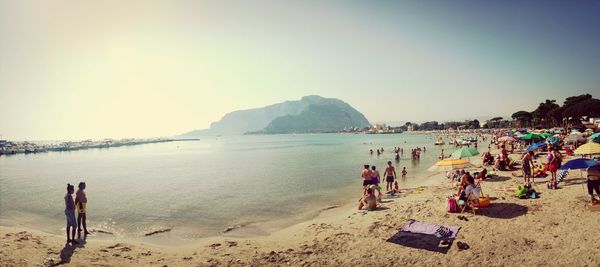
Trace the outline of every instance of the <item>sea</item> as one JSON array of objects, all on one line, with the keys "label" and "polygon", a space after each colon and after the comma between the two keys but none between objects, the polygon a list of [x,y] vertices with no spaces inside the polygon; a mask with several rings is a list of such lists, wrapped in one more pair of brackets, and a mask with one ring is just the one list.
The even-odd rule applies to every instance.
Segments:
[{"label": "sea", "polygon": [[[67,183],[75,185],[82,181],[86,182],[88,228],[97,230],[97,236],[110,238],[119,237],[177,242],[221,235],[260,235],[318,215],[319,211],[356,202],[362,192],[362,181],[360,174],[364,164],[376,165],[383,175],[387,161],[392,161],[399,176],[403,167],[407,169],[407,178],[399,178],[400,189],[416,187],[434,179],[441,179],[442,175],[426,170],[438,160],[441,147],[434,146],[435,136],[420,134],[292,134],[286,135],[257,135],[206,137],[196,141],[184,141],[99,149],[0,156],[0,225],[32,228],[54,234],[65,234],[64,199]],[[425,148],[419,160],[412,160],[410,152],[416,147]],[[393,147],[401,147],[405,151],[398,162],[394,159]],[[149,232],[166,230],[170,231],[156,236],[146,236]],[[384,148],[382,155],[369,151]],[[446,155],[454,149],[446,147]],[[254,229],[244,232],[244,228]]]}]

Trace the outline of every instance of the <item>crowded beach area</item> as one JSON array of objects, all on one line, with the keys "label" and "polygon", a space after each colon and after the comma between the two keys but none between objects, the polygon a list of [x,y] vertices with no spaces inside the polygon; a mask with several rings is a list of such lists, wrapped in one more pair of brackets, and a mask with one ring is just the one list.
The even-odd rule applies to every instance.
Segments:
[{"label": "crowded beach area", "polygon": [[[333,266],[366,265],[390,266],[413,265],[425,266],[448,265],[508,265],[517,264],[543,266],[569,265],[576,266],[597,266],[600,262],[600,246],[594,235],[600,215],[598,200],[598,156],[600,152],[599,135],[570,129],[551,130],[539,129],[498,129],[494,130],[440,131],[428,132],[432,145],[423,147],[376,147],[365,149],[365,153],[377,152],[383,160],[389,158],[388,166],[356,166],[356,196],[349,195],[346,206],[323,208],[316,217],[262,236],[245,236],[225,235],[201,239],[186,245],[166,246],[124,239],[108,239],[94,240],[95,233],[74,243],[65,243],[65,237],[19,227],[0,227],[0,262],[2,266],[50,266],[64,264],[83,266],[157,265],[162,266]],[[430,153],[437,147],[443,148],[438,161],[421,175],[435,178],[430,183],[410,188],[398,188],[397,180],[406,175],[406,170],[392,168],[397,154],[411,153],[410,161],[419,161],[420,154]]]}]

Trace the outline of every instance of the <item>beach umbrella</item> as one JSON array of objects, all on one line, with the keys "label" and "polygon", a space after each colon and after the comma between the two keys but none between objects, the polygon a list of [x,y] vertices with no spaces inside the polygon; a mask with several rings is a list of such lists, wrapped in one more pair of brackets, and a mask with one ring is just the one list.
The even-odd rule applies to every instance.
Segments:
[{"label": "beach umbrella", "polygon": [[542,147],[545,147],[546,145],[546,143],[540,142],[539,143],[535,143],[528,147],[526,151],[528,152],[533,151]]},{"label": "beach umbrella", "polygon": [[467,157],[471,157],[479,154],[479,152],[474,148],[467,148],[463,147],[453,152],[450,156],[450,158],[458,159]]},{"label": "beach umbrella", "polygon": [[582,155],[595,154],[600,154],[600,144],[591,142],[581,146],[574,150],[574,154]]},{"label": "beach umbrella", "polygon": [[547,139],[546,140],[547,143],[552,144],[557,144],[559,141],[558,137],[554,136],[551,137]]},{"label": "beach umbrella", "polygon": [[505,136],[498,138],[498,141],[501,142],[512,142],[516,141],[516,139],[510,136]]},{"label": "beach umbrella", "polygon": [[568,143],[581,142],[583,142],[587,140],[580,135],[575,134],[571,134],[567,138],[566,137],[564,141]]},{"label": "beach umbrella", "polygon": [[583,169],[588,168],[594,166],[600,165],[597,161],[591,159],[579,158],[578,159],[574,159],[567,162],[560,167],[561,170],[574,169]]},{"label": "beach umbrella", "polygon": [[545,138],[552,136],[550,133],[544,132],[545,133],[542,133],[539,135]]},{"label": "beach umbrella", "polygon": [[525,135],[524,135],[520,137],[521,139],[526,140],[542,140],[543,138],[543,137],[537,134],[530,133]]},{"label": "beach umbrella", "polygon": [[475,166],[471,163],[463,159],[458,159],[448,158],[450,159],[445,159],[440,161],[436,163],[427,170],[432,171],[449,171],[459,169],[464,169],[475,168]]},{"label": "beach umbrella", "polygon": [[588,138],[589,140],[593,140],[599,138],[600,136],[600,132],[598,133],[593,134],[589,137]]}]

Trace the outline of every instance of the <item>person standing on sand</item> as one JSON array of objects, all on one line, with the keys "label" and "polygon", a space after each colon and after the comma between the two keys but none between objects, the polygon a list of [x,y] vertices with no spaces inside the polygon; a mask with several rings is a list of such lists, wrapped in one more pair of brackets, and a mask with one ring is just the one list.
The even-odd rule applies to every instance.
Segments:
[{"label": "person standing on sand", "polygon": [[372,184],[370,166],[368,165],[364,165],[364,168],[362,172],[361,171],[361,176],[363,179],[363,194],[365,194],[366,190],[367,187]]},{"label": "person standing on sand", "polygon": [[388,191],[392,191],[393,187],[393,183],[397,176],[394,168],[391,161],[389,161],[387,162],[388,166],[385,171],[386,181],[387,184],[386,189]]},{"label": "person standing on sand", "polygon": [[381,188],[379,185],[381,180],[380,178],[380,174],[378,170],[376,170],[376,166],[371,166],[371,181],[372,183],[371,188],[377,190],[378,192],[377,198],[381,203]]},{"label": "person standing on sand", "polygon": [[86,195],[84,191],[86,187],[86,186],[85,182],[80,182],[78,186],[78,191],[76,192],[75,203],[78,212],[77,213],[77,220],[78,238],[81,238],[82,226],[83,225],[84,234],[86,237],[89,233],[90,234],[87,229],[86,220],[86,213],[87,199]]},{"label": "person standing on sand", "polygon": [[532,172],[534,168],[532,159],[533,151],[529,151],[523,155],[522,162],[522,167],[524,180],[524,184],[528,184],[531,182],[530,180],[532,176]]},{"label": "person standing on sand", "polygon": [[[67,183],[67,193],[64,198],[66,207],[64,212],[66,216],[67,222],[66,230],[67,238],[67,243],[78,244],[78,243],[75,239],[75,234],[77,223],[75,217],[75,204],[72,195],[74,192],[74,186]],[[71,236],[69,230],[71,228],[71,232]]]},{"label": "person standing on sand", "polygon": [[592,166],[594,167],[589,167],[587,170],[587,186],[588,192],[590,196],[590,205],[595,205],[599,203],[599,201],[593,196],[594,190],[599,197],[600,195],[600,166]]},{"label": "person standing on sand", "polygon": [[556,181],[556,174],[558,167],[558,161],[556,157],[552,147],[550,147],[548,151],[547,158],[548,162],[547,165],[547,169],[551,174],[551,181],[550,179],[551,187],[554,189]]}]

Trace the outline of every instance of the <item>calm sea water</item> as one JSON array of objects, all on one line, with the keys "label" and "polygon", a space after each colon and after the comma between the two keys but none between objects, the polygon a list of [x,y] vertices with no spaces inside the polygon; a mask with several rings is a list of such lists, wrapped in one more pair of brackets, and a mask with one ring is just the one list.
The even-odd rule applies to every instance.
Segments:
[{"label": "calm sea water", "polygon": [[[380,135],[322,134],[308,135],[231,136],[184,142],[176,142],[104,149],[7,156],[0,157],[0,224],[32,227],[53,233],[63,234],[64,225],[64,197],[67,182],[76,185],[81,181],[87,182],[89,227],[103,229],[125,237],[143,237],[144,233],[161,228],[173,228],[170,237],[191,239],[220,234],[226,226],[291,218],[332,205],[338,205],[359,198],[361,190],[360,170],[365,162],[383,168],[388,160],[392,160],[398,172],[405,166],[409,174],[407,178],[400,181],[400,187],[405,188],[421,183],[431,174],[426,171],[437,159],[440,153],[439,148],[433,145],[434,137],[426,135]],[[420,161],[410,161],[410,148],[427,146],[427,152],[423,153]],[[404,155],[398,164],[394,160],[392,150],[396,145],[404,148]],[[368,150],[385,147],[383,156],[370,155]]]}]

